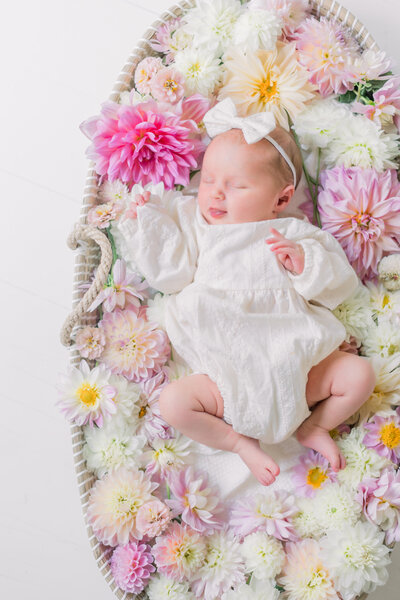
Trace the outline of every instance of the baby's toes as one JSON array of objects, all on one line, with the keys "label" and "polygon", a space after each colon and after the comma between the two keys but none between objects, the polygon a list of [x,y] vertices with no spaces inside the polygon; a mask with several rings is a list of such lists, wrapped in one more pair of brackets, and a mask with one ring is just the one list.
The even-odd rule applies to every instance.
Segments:
[{"label": "baby's toes", "polygon": [[340,469],[344,469],[346,466],[346,461],[343,455],[341,453],[340,456]]},{"label": "baby's toes", "polygon": [[265,469],[260,479],[260,482],[264,485],[269,485],[273,483],[275,479],[275,478],[271,472],[267,469]]}]

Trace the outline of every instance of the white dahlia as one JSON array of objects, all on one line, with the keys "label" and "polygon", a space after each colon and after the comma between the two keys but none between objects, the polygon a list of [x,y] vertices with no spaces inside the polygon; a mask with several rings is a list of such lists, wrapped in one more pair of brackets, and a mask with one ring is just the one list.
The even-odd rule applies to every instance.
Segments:
[{"label": "white dahlia", "polygon": [[400,311],[400,292],[391,292],[380,282],[376,284],[371,281],[365,281],[370,294],[370,302],[374,316],[377,316],[379,323],[381,319],[393,319],[398,322]]},{"label": "white dahlia", "polygon": [[236,22],[233,32],[233,41],[235,45],[239,46],[246,52],[253,52],[260,49],[269,51],[274,49],[282,29],[282,23],[279,17],[274,12],[265,10],[255,9],[244,11]]},{"label": "white dahlia", "polygon": [[372,121],[361,115],[352,114],[343,122],[336,135],[323,151],[323,163],[326,168],[334,168],[335,166],[373,168],[382,173],[385,169],[398,168],[393,159],[399,154],[398,136],[394,134],[386,134]]},{"label": "white dahlia", "polygon": [[382,321],[372,326],[368,329],[367,334],[363,340],[362,345],[362,353],[367,356],[378,355],[387,358],[396,355],[400,358],[400,329],[393,327],[393,324],[387,321]]},{"label": "white dahlia", "polygon": [[217,56],[221,55],[226,47],[229,46],[232,40],[232,33],[236,22],[242,12],[241,4],[239,0],[197,0],[195,7],[187,11],[183,18],[183,22],[187,23],[183,27],[184,31],[193,36],[193,46],[202,47],[210,54]]},{"label": "white dahlia", "polygon": [[349,116],[349,109],[344,105],[332,99],[318,99],[307,105],[303,111],[298,114],[294,120],[293,128],[298,136],[301,146],[305,150],[313,150],[319,148],[326,148],[335,137],[344,120]]},{"label": "white dahlia", "polygon": [[352,527],[359,519],[361,512],[361,507],[359,503],[355,501],[353,492],[335,482],[326,486],[320,490],[313,500],[313,506],[315,513],[315,518],[319,525],[320,530],[325,533],[342,527]]},{"label": "white dahlia", "polygon": [[150,443],[151,449],[144,452],[143,457],[144,464],[146,465],[146,472],[151,476],[155,473],[160,473],[164,478],[170,470],[182,468],[187,462],[187,459],[191,452],[192,440],[182,435],[177,432],[175,438],[165,438],[155,437]]},{"label": "white dahlia", "polygon": [[83,448],[83,455],[87,463],[88,469],[94,472],[99,479],[109,472],[123,466],[127,468],[142,466],[141,458],[143,453],[143,448],[146,442],[145,436],[138,436],[132,435],[132,429],[125,423],[113,419],[101,428],[91,428],[87,426],[84,428],[85,444]]},{"label": "white dahlia", "polygon": [[391,254],[382,258],[378,266],[379,279],[382,281],[387,290],[391,291],[395,291],[400,290],[400,253],[396,254]]},{"label": "white dahlia", "polygon": [[160,573],[156,573],[145,590],[148,596],[149,600],[195,600],[195,596],[189,589],[189,584],[186,582],[178,582]]},{"label": "white dahlia", "polygon": [[362,339],[366,337],[368,329],[375,325],[372,319],[373,313],[370,304],[370,297],[368,289],[360,283],[355,292],[333,310],[334,315],[339,319],[346,329],[347,335],[346,341],[349,341],[351,335],[355,338],[359,346]]},{"label": "white dahlia", "polygon": [[190,47],[182,51],[176,53],[175,58],[174,66],[185,78],[185,85],[186,95],[198,93],[208,97],[212,95],[217,87],[221,84],[224,69],[219,59],[213,57],[206,49],[200,48]]},{"label": "white dahlia", "polygon": [[388,577],[387,565],[390,563],[389,550],[384,544],[385,533],[371,523],[360,521],[352,527],[329,532],[326,537],[320,539],[321,553],[321,558],[327,566],[332,574],[336,590],[340,592],[344,600],[351,600],[364,592],[369,593],[375,590],[377,586],[386,584]]},{"label": "white dahlia", "polygon": [[116,390],[116,394],[114,400],[117,409],[115,414],[113,417],[113,422],[118,419],[126,422],[131,427],[131,434],[135,431],[139,423],[140,400],[141,396],[141,389],[139,385],[133,382],[130,382],[124,377],[112,374],[110,377],[110,383]]},{"label": "white dahlia", "polygon": [[337,473],[338,481],[355,491],[361,481],[365,477],[379,477],[381,470],[387,466],[392,466],[390,461],[373,450],[366,447],[362,441],[366,433],[365,429],[360,426],[354,426],[350,433],[344,435],[337,440],[337,444],[346,459],[346,467]]},{"label": "white dahlia", "polygon": [[191,586],[196,596],[202,596],[206,600],[214,600],[218,598],[232,587],[236,587],[245,582],[245,569],[243,560],[240,550],[240,545],[231,532],[225,528],[205,538],[207,548],[207,552],[202,566],[197,572]]},{"label": "white dahlia", "polygon": [[234,589],[229,590],[222,595],[221,600],[278,600],[280,596],[279,590],[277,589],[273,580],[259,580],[252,577],[249,585],[243,583]]},{"label": "white dahlia", "polygon": [[252,572],[254,577],[258,579],[264,579],[274,578],[280,571],[285,559],[285,554],[282,543],[275,538],[263,532],[259,531],[251,534],[245,537],[240,547],[245,562],[246,572]]}]

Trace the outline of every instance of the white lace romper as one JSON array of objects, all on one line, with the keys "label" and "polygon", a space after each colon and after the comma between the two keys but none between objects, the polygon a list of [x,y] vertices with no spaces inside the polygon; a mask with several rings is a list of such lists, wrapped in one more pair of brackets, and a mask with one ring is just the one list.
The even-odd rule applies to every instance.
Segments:
[{"label": "white lace romper", "polygon": [[[358,280],[341,247],[332,235],[303,220],[289,217],[247,223],[210,225],[201,215],[196,198],[174,194],[167,201],[156,198],[137,209],[137,219],[126,220],[114,227],[117,249],[130,268],[143,274],[150,286],[168,295],[165,310],[165,327],[173,348],[174,358],[188,365],[193,371],[207,374],[218,386],[224,401],[224,418],[238,432],[270,444],[281,442],[291,435],[310,413],[304,394],[309,370],[337,348],[346,336],[345,329],[331,311],[355,290]],[[305,266],[302,275],[293,275],[285,269],[264,241],[270,234],[271,225],[286,237],[301,244],[305,253]]]}]

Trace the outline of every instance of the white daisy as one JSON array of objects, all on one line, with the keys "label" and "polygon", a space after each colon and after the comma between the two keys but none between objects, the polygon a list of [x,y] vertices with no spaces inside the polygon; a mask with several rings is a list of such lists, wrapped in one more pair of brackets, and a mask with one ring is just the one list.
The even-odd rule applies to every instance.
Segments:
[{"label": "white daisy", "polygon": [[205,96],[211,96],[214,92],[217,86],[221,85],[223,74],[223,67],[219,59],[212,56],[206,49],[191,47],[176,53],[174,66],[185,78],[185,89],[187,95],[193,94],[197,92]]},{"label": "white daisy", "polygon": [[359,503],[355,501],[353,492],[335,482],[321,489],[313,499],[313,506],[315,513],[315,518],[319,525],[320,531],[324,533],[342,527],[350,527],[357,522],[361,513],[361,507]]},{"label": "white daisy", "polygon": [[158,572],[153,576],[145,590],[148,596],[149,600],[195,600],[195,596],[189,589],[189,584],[186,582],[177,582]]},{"label": "white daisy", "polygon": [[214,600],[232,587],[236,587],[245,582],[245,570],[243,561],[240,550],[240,545],[231,532],[225,528],[205,538],[207,550],[203,565],[197,572],[191,586],[196,596],[202,596],[206,600]]},{"label": "white daisy", "polygon": [[359,484],[364,477],[379,477],[382,469],[391,465],[390,461],[373,450],[366,447],[362,441],[366,433],[365,429],[361,426],[357,426],[352,429],[350,433],[344,435],[337,440],[337,444],[346,459],[346,467],[337,473],[338,481],[352,490],[356,490]]},{"label": "white daisy", "polygon": [[359,346],[361,341],[367,334],[368,329],[374,325],[372,317],[373,313],[370,304],[370,295],[368,289],[360,283],[354,293],[333,310],[334,315],[339,319],[346,328],[347,336],[346,340],[349,342],[350,336],[354,336]]},{"label": "white daisy", "polygon": [[166,439],[155,437],[151,442],[151,449],[143,453],[143,463],[147,465],[146,472],[152,474],[159,471],[164,477],[170,470],[179,469],[188,462],[187,457],[192,453],[192,440],[182,435],[177,432],[176,437]]},{"label": "white daisy", "polygon": [[102,427],[104,421],[109,419],[116,413],[117,409],[114,400],[116,393],[116,388],[112,386],[110,382],[111,372],[101,363],[91,371],[87,362],[82,359],[78,368],[70,366],[67,375],[61,374],[58,389],[60,398],[56,404],[59,406],[61,411],[69,421],[79,425],[89,424],[91,427],[95,423],[98,427]]},{"label": "white daisy", "polygon": [[253,576],[249,585],[244,583],[234,589],[229,590],[222,595],[221,600],[278,600],[280,596],[280,592],[275,586],[275,582],[271,580],[259,580],[254,578]]},{"label": "white daisy", "polygon": [[398,254],[393,254],[383,257],[380,262],[378,266],[379,277],[388,291],[395,291],[400,290],[400,253]]},{"label": "white daisy", "polygon": [[393,134],[386,134],[372,121],[361,115],[351,114],[341,125],[336,135],[322,153],[323,162],[326,168],[331,168],[342,165],[349,167],[358,166],[364,168],[374,168],[381,173],[384,169],[397,168],[397,164],[392,160],[399,154],[398,136]]},{"label": "white daisy", "polygon": [[233,32],[233,43],[239,46],[246,52],[253,52],[259,49],[272,50],[275,48],[277,40],[281,33],[282,27],[282,23],[277,14],[271,11],[258,9],[244,11],[236,22]]},{"label": "white daisy", "polygon": [[382,357],[389,357],[398,354],[400,358],[400,329],[394,327],[390,322],[382,321],[368,329],[367,334],[363,340],[361,349],[363,354],[367,356],[378,355]]},{"label": "white daisy", "polygon": [[389,550],[384,544],[385,533],[371,523],[360,521],[352,527],[329,532],[326,537],[320,539],[321,557],[329,569],[333,577],[336,590],[340,592],[344,600],[352,600],[363,592],[370,593],[379,585],[384,585],[388,579],[387,565],[390,563]]},{"label": "white daisy", "polygon": [[188,33],[193,36],[193,45],[197,47],[202,46],[209,53],[219,57],[232,40],[232,32],[235,24],[239,16],[242,12],[242,7],[239,0],[197,0],[196,6],[186,12],[182,20],[186,23],[183,28]]},{"label": "white daisy", "polygon": [[258,579],[265,579],[274,578],[280,571],[285,559],[285,554],[282,543],[275,538],[263,532],[259,531],[251,534],[245,537],[240,548],[245,562],[246,572],[252,572],[254,577]]},{"label": "white daisy", "polygon": [[121,92],[120,96],[119,103],[123,105],[135,105],[140,103],[149,101],[153,99],[151,95],[145,94],[141,94],[134,88],[130,91],[125,91]]},{"label": "white daisy", "polygon": [[88,469],[94,472],[97,478],[101,479],[105,474],[122,466],[127,468],[143,466],[141,459],[146,439],[144,436],[134,436],[131,429],[127,424],[115,422],[114,419],[101,428],[91,428],[87,426],[83,429],[86,442],[83,448],[83,455],[87,463]]}]

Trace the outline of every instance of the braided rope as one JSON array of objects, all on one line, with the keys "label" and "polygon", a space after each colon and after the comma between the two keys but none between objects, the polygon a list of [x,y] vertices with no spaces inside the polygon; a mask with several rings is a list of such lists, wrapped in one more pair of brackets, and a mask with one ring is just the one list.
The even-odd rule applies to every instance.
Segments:
[{"label": "braided rope", "polygon": [[73,341],[71,337],[71,333],[73,328],[80,318],[88,309],[105,285],[112,263],[112,248],[107,236],[94,226],[76,223],[74,228],[67,240],[67,245],[73,250],[77,248],[81,240],[92,240],[97,243],[101,251],[101,260],[96,272],[95,278],[89,288],[76,306],[66,319],[60,333],[60,338],[63,345],[70,346]]}]

